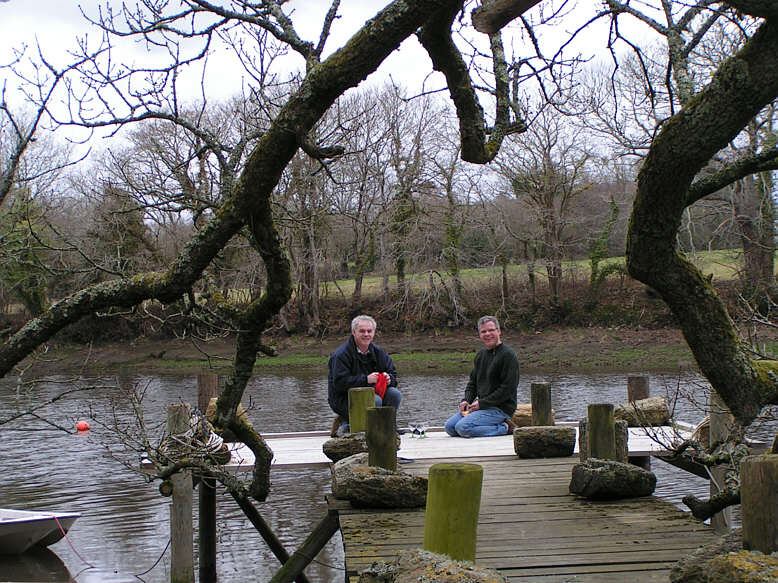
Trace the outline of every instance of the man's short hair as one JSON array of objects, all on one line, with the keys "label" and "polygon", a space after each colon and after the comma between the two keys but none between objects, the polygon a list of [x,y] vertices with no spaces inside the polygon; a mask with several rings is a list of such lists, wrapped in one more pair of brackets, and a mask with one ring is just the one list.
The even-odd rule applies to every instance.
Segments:
[{"label": "man's short hair", "polygon": [[481,327],[488,323],[494,323],[497,329],[500,329],[500,325],[498,319],[495,317],[486,315],[488,316],[483,316],[478,320],[477,327],[479,331]]},{"label": "man's short hair", "polygon": [[360,321],[364,321],[368,322],[372,325],[374,332],[377,328],[376,321],[372,317],[362,314],[364,315],[359,315],[354,318],[351,323],[351,331],[356,332],[358,326]]}]

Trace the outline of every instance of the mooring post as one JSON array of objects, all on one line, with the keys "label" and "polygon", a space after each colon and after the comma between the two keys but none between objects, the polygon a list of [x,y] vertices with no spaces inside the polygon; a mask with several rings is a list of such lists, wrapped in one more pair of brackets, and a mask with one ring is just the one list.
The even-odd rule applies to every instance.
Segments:
[{"label": "mooring post", "polygon": [[380,467],[388,470],[395,471],[397,467],[397,459],[396,408],[385,407],[371,407],[366,410],[367,416],[367,422],[366,441],[368,449],[368,465],[374,467]]},{"label": "mooring post", "polygon": [[351,434],[367,430],[367,409],[375,406],[374,389],[369,387],[349,389],[348,398],[349,424]]},{"label": "mooring post", "polygon": [[[193,504],[191,471],[183,470],[174,474],[170,479],[173,487],[170,517],[171,547],[171,562],[170,579],[171,583],[194,583],[193,546],[193,519],[192,514]],[[175,449],[174,437],[182,434],[189,429],[190,407],[184,403],[176,403],[168,406],[167,426],[169,447]]]},{"label": "mooring post", "polygon": [[617,459],[616,453],[615,432],[614,407],[612,404],[589,404],[587,409],[588,415],[587,431],[588,451],[588,456],[595,458],[606,460],[613,460]]},{"label": "mooring post", "polygon": [[627,376],[627,395],[629,403],[648,398],[650,394],[649,376]]},{"label": "mooring post", "polygon": [[441,463],[430,466],[423,541],[424,550],[447,555],[453,559],[474,562],[483,475],[483,469],[480,465],[461,463]]},{"label": "mooring post", "polygon": [[554,421],[551,402],[551,384],[546,381],[541,383],[531,383],[531,422],[533,426],[547,426],[554,425]]},{"label": "mooring post", "polygon": [[741,462],[740,469],[741,512],[742,520],[743,548],[747,550],[758,551],[768,555],[778,551],[778,455],[771,454],[756,456],[748,456]]},{"label": "mooring post", "polygon": [[[199,487],[199,526],[198,530],[199,558],[198,570],[200,583],[215,583],[217,579],[216,560],[216,525],[217,519],[216,496],[216,480],[210,473],[200,476]],[[204,413],[207,409],[211,399],[218,396],[219,390],[219,378],[217,374],[204,372],[199,374],[197,378],[198,388],[198,408]]]},{"label": "mooring post", "polygon": [[[734,418],[717,392],[713,390],[710,397],[710,419],[709,442],[711,447],[726,440],[729,436],[734,424]],[[732,508],[728,507],[713,516],[710,523],[716,533],[721,534],[728,532],[732,523]],[[712,497],[725,487],[726,474],[729,469],[725,466],[721,465],[710,468],[711,479],[710,484],[710,493]]]},{"label": "mooring post", "polygon": [[[627,376],[627,398],[629,404],[633,404],[637,401],[644,399],[649,398],[650,394],[649,376]],[[651,456],[630,456],[628,462],[650,471],[651,467]]]}]

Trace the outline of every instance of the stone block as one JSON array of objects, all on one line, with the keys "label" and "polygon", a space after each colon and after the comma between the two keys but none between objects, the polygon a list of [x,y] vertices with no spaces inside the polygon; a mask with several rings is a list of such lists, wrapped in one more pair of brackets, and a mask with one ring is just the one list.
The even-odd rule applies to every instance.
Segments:
[{"label": "stone block", "polygon": [[520,458],[535,458],[568,457],[573,455],[575,444],[576,432],[574,427],[564,426],[531,426],[517,428],[514,432],[514,450]]},{"label": "stone block", "polygon": [[618,420],[622,420],[627,422],[629,427],[638,427],[661,426],[669,424],[669,415],[666,400],[662,397],[651,397],[642,399],[616,407],[614,411],[614,418]]},{"label": "stone block", "polygon": [[577,464],[573,467],[571,480],[569,488],[569,492],[589,499],[610,500],[647,496],[652,494],[656,485],[656,476],[651,472],[631,464],[608,460],[601,460],[594,458],[589,458],[585,462]]},{"label": "stone block", "polygon": [[393,562],[375,562],[369,567],[359,573],[358,583],[408,583],[425,582],[446,583],[507,583],[507,579],[496,571],[475,565],[465,561],[456,561],[447,556],[419,549],[402,551]]},{"label": "stone block", "polygon": [[428,481],[426,477],[412,475],[404,472],[369,466],[367,453],[361,453],[338,461],[332,467],[332,492],[336,498],[350,501],[353,506],[363,508],[416,508],[425,506]]}]

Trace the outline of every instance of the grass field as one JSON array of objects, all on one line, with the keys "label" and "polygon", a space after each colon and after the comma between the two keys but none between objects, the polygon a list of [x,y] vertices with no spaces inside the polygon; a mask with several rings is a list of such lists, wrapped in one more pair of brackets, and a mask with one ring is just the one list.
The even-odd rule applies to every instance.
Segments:
[{"label": "grass field", "polygon": [[[734,280],[740,270],[742,251],[736,249],[700,252],[689,256],[697,267],[706,275],[712,274],[715,280]],[[499,280],[502,276],[501,268],[496,265],[492,267],[487,267],[463,269],[459,274],[464,285],[471,288],[477,288],[481,284]],[[591,273],[591,266],[589,260],[563,261],[563,270],[566,278],[581,281],[588,281]],[[322,282],[322,296],[327,297],[342,295],[348,297],[354,292],[354,279],[342,279],[334,282]],[[383,277],[378,274],[364,277],[362,291],[364,296],[379,295],[383,288]],[[407,282],[412,286],[427,286],[431,275],[436,281],[441,276],[448,277],[444,272],[427,271],[407,276]],[[509,277],[513,280],[526,281],[528,277],[527,265],[510,264],[507,271]],[[539,283],[546,281],[546,271],[541,261],[535,264],[535,276]],[[609,264],[625,265],[625,257],[609,258],[599,264],[599,268],[602,269]],[[396,276],[391,275],[388,279],[390,285],[396,284]]]}]

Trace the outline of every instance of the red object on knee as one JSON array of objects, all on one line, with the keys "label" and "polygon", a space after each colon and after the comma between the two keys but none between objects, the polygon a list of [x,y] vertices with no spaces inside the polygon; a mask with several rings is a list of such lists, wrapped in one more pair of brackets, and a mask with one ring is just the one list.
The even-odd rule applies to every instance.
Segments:
[{"label": "red object on knee", "polygon": [[374,392],[383,400],[387,387],[387,377],[384,373],[379,373],[379,376],[374,388]]}]

